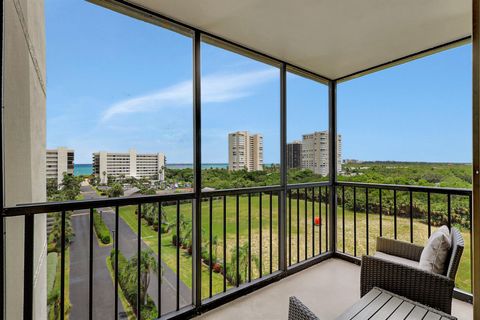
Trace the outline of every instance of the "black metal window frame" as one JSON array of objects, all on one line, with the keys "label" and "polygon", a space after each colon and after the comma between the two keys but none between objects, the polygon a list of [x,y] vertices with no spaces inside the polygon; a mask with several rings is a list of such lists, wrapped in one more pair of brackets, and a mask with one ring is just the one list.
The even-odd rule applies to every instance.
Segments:
[{"label": "black metal window frame", "polygon": [[[312,72],[278,59],[169,18],[123,0],[89,0],[94,3],[123,14],[155,24],[192,37],[193,57],[193,77],[194,179],[194,192],[189,193],[155,196],[59,202],[21,205],[14,207],[4,207],[4,186],[2,177],[1,192],[2,217],[0,224],[3,234],[1,238],[2,251],[0,265],[5,266],[4,220],[10,217],[25,216],[24,319],[33,319],[33,266],[34,215],[60,211],[62,218],[62,238],[65,238],[65,211],[91,209],[111,206],[117,208],[121,206],[136,205],[174,201],[178,203],[183,200],[193,202],[193,294],[192,305],[163,316],[162,319],[171,319],[191,317],[224,304],[230,301],[327,259],[335,257],[358,263],[358,259],[344,254],[337,249],[337,200],[339,195],[337,188],[344,188],[348,183],[337,183],[337,154],[336,150],[337,118],[336,84],[342,82],[444,49],[463,44],[469,41],[470,37],[464,38],[344,77],[334,80]],[[280,185],[250,188],[201,192],[201,41],[206,38],[213,43],[226,49],[275,66],[279,68],[280,86],[280,144],[281,148],[280,163]],[[201,294],[201,200],[206,198],[244,194],[279,192],[279,241],[278,246],[279,270],[263,277],[203,300]],[[287,105],[286,98],[287,90],[286,75],[288,71],[328,86],[329,92],[329,181],[303,184],[288,184],[286,161]],[[294,189],[323,188],[328,188],[328,205],[330,209],[327,216],[330,222],[325,240],[328,244],[328,251],[293,265],[288,264],[287,231],[287,207],[288,191]],[[367,187],[390,188],[394,190],[402,190],[411,186],[372,185]],[[459,292],[456,296],[471,302],[471,294]],[[1,164],[3,173],[3,108],[1,122],[2,153]],[[0,284],[5,295],[5,270],[0,275]],[[0,310],[3,320],[5,312],[4,300],[0,299]],[[91,318],[92,291],[90,274],[89,304]],[[429,192],[436,193],[443,191],[433,187]],[[463,191],[471,197],[471,189]],[[2,7],[2,35],[3,31],[3,5]],[[61,250],[65,253],[65,247],[63,243]],[[90,225],[90,239],[93,230]],[[66,263],[62,257],[62,266]]]}]

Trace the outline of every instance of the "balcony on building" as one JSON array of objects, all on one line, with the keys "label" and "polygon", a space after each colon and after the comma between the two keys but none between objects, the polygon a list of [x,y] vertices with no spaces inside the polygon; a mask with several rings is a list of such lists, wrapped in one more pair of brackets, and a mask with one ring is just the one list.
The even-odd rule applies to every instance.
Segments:
[{"label": "balcony on building", "polygon": [[[218,1],[89,0],[90,5],[181,34],[191,41],[192,61],[192,115],[193,183],[186,192],[161,194],[46,202],[46,178],[50,173],[61,185],[61,177],[53,170],[59,166],[46,160],[46,83],[49,70],[45,62],[45,27],[44,0],[3,1],[2,142],[2,247],[0,280],[4,294],[0,303],[1,319],[47,319],[54,311],[62,319],[132,319],[141,317],[167,319],[288,319],[289,297],[296,296],[321,319],[334,319],[361,299],[361,264],[363,256],[376,254],[378,236],[421,246],[444,223],[449,229],[458,228],[465,243],[452,293],[451,314],[459,319],[480,319],[480,176],[480,0],[438,0],[389,2],[341,0],[337,1]],[[346,137],[337,129],[337,85],[469,43],[473,48],[472,76],[473,130],[472,189],[357,183],[338,179],[342,164],[340,157]],[[214,190],[202,184],[202,133],[208,129],[202,126],[202,48],[203,43],[250,58],[275,68],[279,85],[278,111],[270,116],[278,122],[279,182],[273,185]],[[288,182],[288,169],[301,166],[302,149],[287,140],[288,123],[287,74],[293,74],[325,86],[328,131],[318,131],[302,138],[316,140],[327,156],[321,160],[309,159],[307,164],[323,176],[322,181],[297,184]],[[150,280],[145,300],[152,314],[134,306],[140,304],[141,282],[137,281],[132,300],[119,273],[124,257],[110,252],[99,259],[96,255],[107,247],[98,241],[94,221],[96,214],[104,216],[111,248],[115,251],[126,236],[134,258],[141,259],[142,248],[151,246],[159,268],[148,274]],[[268,152],[265,137],[239,131],[231,137],[231,167],[248,167],[248,171],[262,170]],[[47,214],[55,216],[59,225],[58,296],[47,296],[48,249],[47,234]],[[85,229],[82,268],[70,263],[66,235],[71,211],[85,218]],[[144,163],[154,169],[144,171],[162,181],[167,154],[146,154]],[[248,149],[238,142],[240,133],[257,146],[255,159],[247,164],[239,150]],[[168,240],[159,232],[162,209],[173,219]],[[107,152],[93,153],[94,169],[99,176],[107,165]],[[70,304],[78,295],[69,291],[75,281],[81,282],[82,304]],[[173,268],[159,270],[168,262],[158,260],[162,250],[170,250]],[[65,147],[62,151],[72,174],[76,153]],[[149,224],[141,217],[147,210],[156,215]],[[95,273],[97,264],[108,261],[104,273]],[[102,277],[108,279],[109,287],[99,287]],[[133,273],[138,279],[142,271],[139,264]],[[72,267],[83,271],[81,275],[70,274]],[[442,210],[434,210],[432,203],[441,203]],[[124,158],[127,172],[133,165]],[[428,209],[418,213],[416,204]],[[121,216],[127,210],[132,220]],[[376,87],[368,88],[374,96]],[[212,220],[221,222],[212,227]]]}]

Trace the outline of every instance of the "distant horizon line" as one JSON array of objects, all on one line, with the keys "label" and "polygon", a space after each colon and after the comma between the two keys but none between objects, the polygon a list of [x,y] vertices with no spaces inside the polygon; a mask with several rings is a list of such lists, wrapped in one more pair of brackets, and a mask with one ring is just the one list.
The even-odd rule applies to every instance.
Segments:
[{"label": "distant horizon line", "polygon": [[[429,164],[466,164],[464,165],[473,164],[470,162],[455,162],[449,161],[445,162],[437,161],[413,161],[391,160],[367,160],[351,159],[347,159],[350,161],[358,161],[357,165],[358,164],[365,163],[406,163]],[[228,165],[228,162],[205,162],[207,163],[202,163],[202,165]],[[167,163],[167,165],[193,165],[193,162],[179,162],[177,163]],[[93,165],[93,163],[73,163],[76,165]],[[274,164],[277,165],[281,164],[278,162],[269,162],[264,164],[270,165]]]}]

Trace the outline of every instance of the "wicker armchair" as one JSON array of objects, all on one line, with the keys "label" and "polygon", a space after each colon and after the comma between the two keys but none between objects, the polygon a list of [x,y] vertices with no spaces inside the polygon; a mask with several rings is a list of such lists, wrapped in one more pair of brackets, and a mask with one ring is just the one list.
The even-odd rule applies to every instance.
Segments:
[{"label": "wicker armchair", "polygon": [[292,296],[289,300],[289,307],[288,320],[319,320],[319,318],[304,305],[299,299],[294,296]]},{"label": "wicker armchair", "polygon": [[[464,241],[460,232],[455,228],[451,228],[451,235],[452,245],[446,263],[446,269],[444,274],[438,274],[422,270],[406,264],[395,262],[391,260],[380,257],[370,256],[363,256],[361,270],[361,295],[362,297],[374,287],[378,287],[392,292],[423,304],[450,314],[455,278],[464,246]],[[414,262],[419,262],[423,247],[406,242],[379,237],[377,240],[377,252],[410,260]]]}]

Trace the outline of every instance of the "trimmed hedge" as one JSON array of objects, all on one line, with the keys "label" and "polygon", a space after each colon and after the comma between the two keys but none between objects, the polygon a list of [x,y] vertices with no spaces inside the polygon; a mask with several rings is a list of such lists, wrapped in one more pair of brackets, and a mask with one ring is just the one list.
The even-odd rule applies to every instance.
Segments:
[{"label": "trimmed hedge", "polygon": [[110,230],[108,228],[105,224],[100,214],[95,210],[94,209],[93,219],[95,231],[100,242],[104,244],[109,244],[111,240],[110,234]]}]

